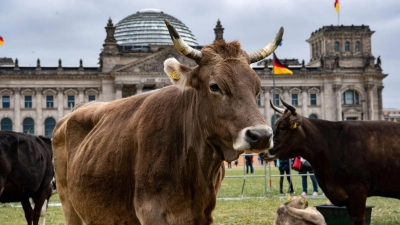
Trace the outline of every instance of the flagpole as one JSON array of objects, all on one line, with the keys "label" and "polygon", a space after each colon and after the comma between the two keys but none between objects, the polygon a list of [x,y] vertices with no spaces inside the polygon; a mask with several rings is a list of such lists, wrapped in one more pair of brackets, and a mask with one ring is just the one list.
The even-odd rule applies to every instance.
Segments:
[{"label": "flagpole", "polygon": [[[274,73],[274,64],[272,69],[273,83],[273,99],[272,97],[273,101],[272,101],[274,105],[275,103],[275,77],[276,75]],[[271,124],[272,128],[275,126],[276,118],[276,112],[277,111],[273,110],[273,120],[274,124]],[[271,176],[270,179],[270,197],[272,197],[272,193]],[[269,172],[271,175],[271,168],[269,164]],[[275,159],[274,162],[275,165],[275,162],[277,162]],[[277,167],[276,166],[276,165],[273,166]]]}]

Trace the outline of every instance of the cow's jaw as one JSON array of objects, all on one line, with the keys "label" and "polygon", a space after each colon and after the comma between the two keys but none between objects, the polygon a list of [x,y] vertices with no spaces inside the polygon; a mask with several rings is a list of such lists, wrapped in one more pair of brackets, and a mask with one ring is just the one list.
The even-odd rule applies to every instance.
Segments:
[{"label": "cow's jaw", "polygon": [[264,152],[259,154],[260,158],[261,158],[266,161],[271,161],[277,158],[276,154],[274,155],[271,154],[270,151],[268,151],[268,150]]},{"label": "cow's jaw", "polygon": [[236,140],[235,140],[233,144],[233,148],[237,151],[243,151],[246,153],[258,153],[266,151],[273,147],[273,135],[271,127],[264,125],[258,125],[256,126],[246,127],[240,131],[238,136]]}]

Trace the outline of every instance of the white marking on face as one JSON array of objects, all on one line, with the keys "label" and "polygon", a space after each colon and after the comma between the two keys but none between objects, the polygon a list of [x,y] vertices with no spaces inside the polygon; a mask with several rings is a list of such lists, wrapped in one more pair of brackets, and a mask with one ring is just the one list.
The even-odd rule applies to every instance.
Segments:
[{"label": "white marking on face", "polygon": [[271,137],[269,141],[269,147],[265,149],[251,149],[250,144],[246,139],[245,135],[248,130],[258,130],[271,131],[272,133],[272,128],[266,125],[257,125],[255,126],[247,127],[241,130],[237,138],[234,142],[233,144],[233,148],[237,151],[243,151],[246,153],[256,153],[263,152],[272,148],[273,146],[273,137],[271,134]]}]

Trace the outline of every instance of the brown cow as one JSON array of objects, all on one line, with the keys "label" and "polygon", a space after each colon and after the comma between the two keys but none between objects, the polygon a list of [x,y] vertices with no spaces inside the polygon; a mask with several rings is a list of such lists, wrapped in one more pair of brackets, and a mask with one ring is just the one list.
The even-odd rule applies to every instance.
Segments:
[{"label": "brown cow", "polygon": [[313,207],[308,207],[308,202],[306,197],[300,196],[296,196],[291,198],[290,197],[290,201],[280,206],[277,211],[274,217],[274,221],[273,225],[327,225],[323,216],[318,210]]},{"label": "brown cow", "polygon": [[309,119],[298,115],[295,108],[281,99],[282,103],[288,108],[284,110],[270,104],[278,112],[284,114],[277,120],[274,130],[274,148],[266,153],[259,155],[268,161],[277,158],[290,158],[299,155],[308,160],[312,166],[319,185],[331,202],[338,206],[346,206],[351,219],[355,225],[364,225],[366,199],[370,196],[378,196],[400,198],[400,179],[398,179],[398,171],[400,171],[400,123],[384,121],[339,121],[335,122],[317,119]]},{"label": "brown cow", "polygon": [[67,224],[80,225],[83,221],[87,224],[186,224],[209,224],[213,222],[211,214],[215,207],[217,194],[224,174],[223,161],[234,161],[242,152],[262,152],[272,147],[272,130],[266,123],[258,108],[255,100],[260,91],[261,81],[249,64],[261,60],[274,51],[280,42],[283,34],[282,28],[275,39],[267,46],[257,52],[248,54],[240,48],[239,42],[226,43],[222,41],[217,41],[199,51],[188,46],[180,37],[176,30],[166,21],[173,43],[181,53],[196,61],[198,66],[191,68],[181,64],[176,59],[167,59],[164,64],[164,69],[175,85],[110,102],[92,102],[79,106],[57,123],[53,135],[53,142],[57,187]]}]

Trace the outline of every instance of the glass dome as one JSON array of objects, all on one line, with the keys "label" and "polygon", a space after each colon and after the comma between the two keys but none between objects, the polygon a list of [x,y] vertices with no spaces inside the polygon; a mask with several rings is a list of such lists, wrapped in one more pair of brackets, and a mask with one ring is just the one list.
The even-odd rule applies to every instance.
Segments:
[{"label": "glass dome", "polygon": [[123,19],[114,26],[116,26],[115,35],[118,45],[122,46],[143,47],[150,45],[148,44],[167,45],[173,45],[167,28],[164,21],[164,17],[173,25],[187,44],[191,46],[199,46],[195,37],[186,25],[174,17],[164,13],[162,11],[155,9],[144,9]]}]

